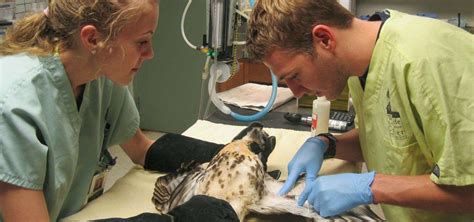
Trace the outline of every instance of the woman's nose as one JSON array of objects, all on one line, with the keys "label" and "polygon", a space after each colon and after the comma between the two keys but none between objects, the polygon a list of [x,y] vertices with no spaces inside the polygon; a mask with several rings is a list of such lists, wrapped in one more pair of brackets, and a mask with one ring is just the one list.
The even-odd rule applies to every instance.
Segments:
[{"label": "woman's nose", "polygon": [[154,51],[152,46],[151,45],[145,49],[142,53],[142,56],[143,58],[148,60],[153,58],[154,56]]}]

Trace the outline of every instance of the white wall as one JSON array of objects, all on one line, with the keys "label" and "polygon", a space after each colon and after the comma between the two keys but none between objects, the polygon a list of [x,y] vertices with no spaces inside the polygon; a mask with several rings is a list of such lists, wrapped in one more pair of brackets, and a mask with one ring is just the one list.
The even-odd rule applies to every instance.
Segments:
[{"label": "white wall", "polygon": [[15,18],[13,19],[17,19],[21,18],[30,12],[42,11],[47,5],[47,0],[15,0],[16,5],[15,10]]},{"label": "white wall", "polygon": [[380,11],[387,8],[413,14],[429,12],[438,14],[439,18],[442,19],[457,18],[457,14],[461,12],[461,20],[466,20],[469,26],[474,26],[474,0],[356,0],[356,14],[357,16],[373,14],[376,11]]}]

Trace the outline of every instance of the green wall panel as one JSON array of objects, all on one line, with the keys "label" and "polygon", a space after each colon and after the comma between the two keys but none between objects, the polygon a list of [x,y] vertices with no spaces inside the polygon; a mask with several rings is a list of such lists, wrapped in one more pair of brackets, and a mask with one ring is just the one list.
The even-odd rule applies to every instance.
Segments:
[{"label": "green wall panel", "polygon": [[[182,13],[188,0],[161,0],[158,28],[153,40],[155,55],[153,59],[146,62],[134,80],[133,92],[140,113],[142,129],[168,132],[181,133],[195,122],[198,118],[201,83],[201,72],[207,56],[187,46],[181,35],[180,24]],[[202,36],[206,31],[206,1],[200,0],[193,2],[188,12],[185,23],[185,29],[188,39],[194,44],[202,44]]]}]

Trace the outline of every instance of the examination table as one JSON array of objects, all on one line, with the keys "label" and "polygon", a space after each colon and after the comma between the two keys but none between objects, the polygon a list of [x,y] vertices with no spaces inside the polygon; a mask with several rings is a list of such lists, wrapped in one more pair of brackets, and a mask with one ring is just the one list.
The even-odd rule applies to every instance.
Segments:
[{"label": "examination table", "polygon": [[[156,212],[153,204],[151,200],[156,179],[164,174],[146,171],[140,166],[135,166],[123,177],[117,180],[113,186],[101,196],[88,204],[79,212],[69,217],[63,219],[62,221],[80,221],[104,218],[119,217],[130,217],[145,212]],[[295,131],[297,130],[271,128],[265,127],[265,131],[276,137],[276,146],[268,160],[268,171],[279,170],[282,172],[280,179],[286,179],[287,175],[287,165],[298,149],[310,135],[310,131]],[[217,143],[227,143],[246,126],[242,126],[226,125],[202,120],[199,120],[182,134],[183,135]],[[328,159],[323,162],[321,174],[331,174],[343,172],[358,172],[360,169],[360,165],[347,162],[335,159]],[[303,218],[290,215],[276,215],[272,216],[254,215],[253,214],[247,217],[246,221],[304,221]]]}]

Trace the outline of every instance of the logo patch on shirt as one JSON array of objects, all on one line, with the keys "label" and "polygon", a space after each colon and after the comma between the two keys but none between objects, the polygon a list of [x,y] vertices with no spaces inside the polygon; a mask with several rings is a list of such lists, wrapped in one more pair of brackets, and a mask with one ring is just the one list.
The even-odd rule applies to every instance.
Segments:
[{"label": "logo patch on shirt", "polygon": [[388,101],[386,108],[387,119],[389,128],[389,132],[393,137],[394,138],[398,140],[405,140],[407,137],[404,129],[402,124],[401,117],[400,113],[394,110],[390,101],[390,94],[388,90],[387,89],[387,94],[386,94]]},{"label": "logo patch on shirt", "polygon": [[433,168],[432,172],[435,176],[439,178],[440,176],[440,169],[438,165],[436,163]]}]

